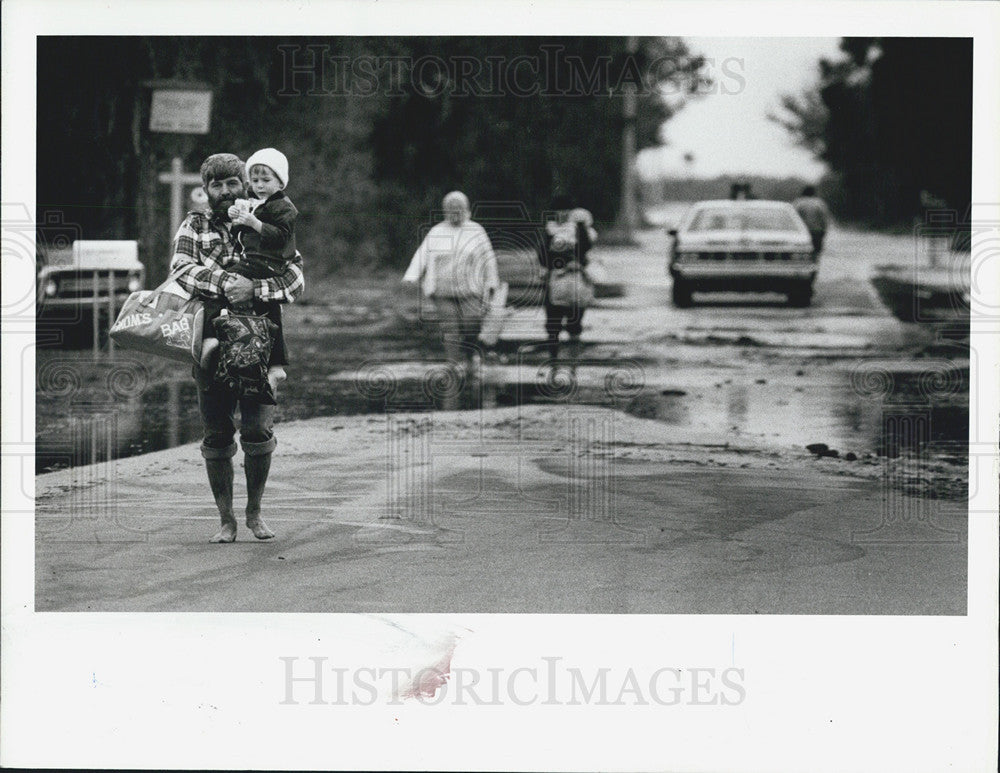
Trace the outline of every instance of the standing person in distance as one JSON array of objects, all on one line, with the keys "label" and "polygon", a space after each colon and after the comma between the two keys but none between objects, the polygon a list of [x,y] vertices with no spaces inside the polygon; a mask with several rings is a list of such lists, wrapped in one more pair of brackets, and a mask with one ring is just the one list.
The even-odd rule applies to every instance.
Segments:
[{"label": "standing person in distance", "polygon": [[455,367],[463,370],[470,377],[475,376],[475,356],[479,349],[477,340],[484,315],[499,285],[497,262],[490,240],[484,228],[470,219],[469,199],[461,191],[451,191],[443,199],[444,220],[430,228],[412,258],[403,278],[403,282],[420,283],[423,295],[433,301],[440,323],[446,357]]},{"label": "standing person in distance", "polygon": [[543,280],[545,284],[546,348],[551,369],[550,378],[555,376],[560,346],[559,337],[564,328],[569,335],[570,357],[574,362],[579,359],[581,349],[582,321],[586,305],[580,303],[565,303],[552,297],[552,275],[568,270],[579,273],[579,282],[589,283],[585,271],[588,261],[588,252],[597,238],[590,212],[581,208],[574,208],[572,199],[563,193],[553,198],[553,217],[546,222],[543,248],[539,254]]},{"label": "standing person in distance", "polygon": [[829,210],[824,200],[817,195],[815,186],[808,185],[803,188],[802,195],[793,201],[793,206],[808,228],[812,241],[815,255],[817,258],[822,250],[825,236],[828,229],[830,218]]}]

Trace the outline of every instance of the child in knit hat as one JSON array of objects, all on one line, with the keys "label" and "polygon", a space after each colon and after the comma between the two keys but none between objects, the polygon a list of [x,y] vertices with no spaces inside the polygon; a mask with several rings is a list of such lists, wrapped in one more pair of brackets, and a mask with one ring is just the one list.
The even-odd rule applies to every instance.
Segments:
[{"label": "child in knit hat", "polygon": [[[231,231],[236,243],[235,253],[239,259],[230,270],[251,279],[271,278],[284,272],[297,253],[294,226],[298,211],[284,191],[288,183],[288,161],[284,154],[273,148],[266,148],[253,153],[245,164],[252,200],[238,199],[228,212],[233,227]],[[267,375],[270,391],[267,402],[273,402],[273,393],[279,383],[287,377],[284,366],[288,365],[281,320],[281,304],[275,301],[261,301],[255,298],[248,306],[233,310],[265,315],[275,324]],[[219,340],[210,333],[215,327],[208,322],[220,316],[222,305],[206,307],[206,336],[203,342],[201,365],[204,369],[212,371],[219,351]]]}]

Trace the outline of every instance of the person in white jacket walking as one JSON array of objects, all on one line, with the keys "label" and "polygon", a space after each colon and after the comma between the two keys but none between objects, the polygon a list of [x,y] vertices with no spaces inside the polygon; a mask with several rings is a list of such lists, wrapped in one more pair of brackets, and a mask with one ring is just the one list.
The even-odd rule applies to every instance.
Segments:
[{"label": "person in white jacket walking", "polygon": [[443,198],[444,220],[430,229],[417,249],[403,278],[405,282],[420,283],[423,295],[433,301],[440,323],[445,352],[448,359],[471,375],[473,356],[478,350],[477,340],[483,317],[499,285],[497,263],[488,235],[483,227],[470,219],[469,199],[460,191],[452,191]]}]

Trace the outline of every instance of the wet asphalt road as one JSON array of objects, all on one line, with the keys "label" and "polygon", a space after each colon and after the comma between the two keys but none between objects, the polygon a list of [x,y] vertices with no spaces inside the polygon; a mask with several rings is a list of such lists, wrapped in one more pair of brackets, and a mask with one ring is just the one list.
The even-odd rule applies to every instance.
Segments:
[{"label": "wet asphalt road", "polygon": [[[333,416],[283,423],[264,512],[279,538],[258,544],[243,529],[235,546],[207,545],[216,521],[195,444],[37,478],[36,607],[41,610],[225,611],[963,614],[967,573],[964,503],[918,496],[899,482],[913,471],[906,462],[877,455],[885,440],[883,415],[896,387],[934,367],[961,372],[961,357],[945,358],[931,331],[898,322],[884,310],[866,281],[872,264],[907,259],[908,239],[851,232],[832,233],[811,309],[787,309],[778,298],[712,297],[690,309],[672,309],[664,267],[666,237],[650,231],[637,249],[609,248],[598,253],[610,278],[626,283],[626,293],[587,311],[584,337],[588,344],[575,381],[531,405],[511,405],[510,395],[538,394],[540,360],[530,345],[540,331],[541,309],[519,309],[506,327],[508,359],[485,372],[470,410],[407,413],[400,404],[368,416]],[[398,357],[381,360],[382,374],[399,389],[411,382],[427,385],[429,363]],[[862,460],[814,459],[802,446],[822,441]],[[359,382],[357,367],[327,374],[327,389]],[[961,379],[948,400],[961,403]],[[293,313],[318,315],[304,306]]]},{"label": "wet asphalt road", "polygon": [[[598,362],[632,361],[641,380],[653,387],[630,407],[633,412],[673,424],[726,433],[743,440],[798,446],[820,443],[858,454],[883,452],[882,418],[887,403],[924,402],[935,405],[935,439],[966,441],[968,343],[942,338],[938,329],[900,322],[887,312],[868,280],[874,266],[883,263],[912,264],[916,248],[911,238],[837,229],[830,234],[822,260],[811,308],[787,308],[781,295],[696,294],[696,307],[675,309],[669,301],[670,280],[665,275],[666,236],[655,231],[643,234],[639,251],[608,249],[601,258],[610,277],[627,283],[625,297],[603,300],[587,313],[584,337],[593,344],[586,355]],[[936,374],[940,380],[938,391],[920,386]],[[522,326],[528,330],[540,320],[537,313]]]}]

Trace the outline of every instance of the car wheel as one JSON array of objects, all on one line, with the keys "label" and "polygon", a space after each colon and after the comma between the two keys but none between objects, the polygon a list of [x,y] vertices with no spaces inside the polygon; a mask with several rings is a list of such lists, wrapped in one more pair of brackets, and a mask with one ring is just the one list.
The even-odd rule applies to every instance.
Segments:
[{"label": "car wheel", "polygon": [[811,285],[804,285],[790,290],[787,295],[788,304],[793,307],[804,308],[809,307],[811,303],[813,290]]},{"label": "car wheel", "polygon": [[675,278],[672,289],[672,300],[674,305],[679,308],[689,307],[692,302],[692,291],[688,283]]}]

